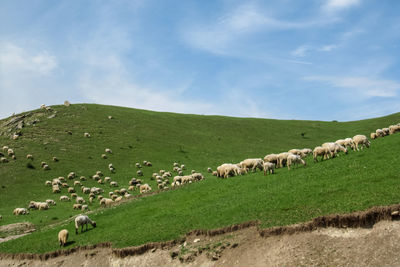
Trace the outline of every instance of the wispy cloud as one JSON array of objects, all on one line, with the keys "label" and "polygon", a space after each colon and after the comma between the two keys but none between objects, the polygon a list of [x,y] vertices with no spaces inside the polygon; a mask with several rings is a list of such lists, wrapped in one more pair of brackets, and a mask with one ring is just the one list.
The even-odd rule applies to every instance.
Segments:
[{"label": "wispy cloud", "polygon": [[390,80],[381,79],[377,79],[362,77],[345,77],[323,76],[309,76],[304,78],[305,80],[312,81],[322,82],[331,86],[336,87],[349,89],[354,91],[353,93],[355,98],[362,97],[394,97],[400,89],[400,83],[396,81]]},{"label": "wispy cloud", "polygon": [[48,74],[57,67],[57,62],[55,57],[45,50],[41,51],[35,51],[31,52],[23,48],[11,43],[0,43],[0,73],[6,77],[16,73],[22,73],[26,72],[44,75]]},{"label": "wispy cloud", "polygon": [[323,6],[323,10],[331,12],[335,11],[339,11],[345,9],[355,6],[359,5],[361,2],[361,0],[328,0]]}]

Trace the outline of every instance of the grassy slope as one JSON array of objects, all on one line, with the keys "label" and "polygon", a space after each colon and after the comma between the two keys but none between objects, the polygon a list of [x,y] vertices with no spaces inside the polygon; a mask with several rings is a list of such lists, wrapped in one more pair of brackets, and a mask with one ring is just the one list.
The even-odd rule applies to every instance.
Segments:
[{"label": "grassy slope", "polygon": [[[59,176],[66,176],[71,170],[81,175],[92,176],[97,169],[106,173],[108,163],[112,161],[118,172],[110,176],[122,186],[127,187],[127,181],[137,172],[134,163],[145,159],[152,161],[154,167],[143,168],[146,182],[154,182],[149,179],[152,172],[161,169],[171,169],[172,162],[177,161],[186,164],[188,168],[203,171],[209,166],[214,168],[222,162],[236,162],[248,157],[261,157],[268,153],[286,151],[291,148],[313,147],[324,142],[359,134],[367,134],[371,131],[400,121],[400,113],[381,118],[347,123],[252,119],[160,113],[116,107],[93,105],[74,105],[68,108],[57,106],[57,118],[42,120],[37,127],[23,128],[23,139],[12,141],[0,136],[0,145],[7,144],[15,149],[18,159],[7,164],[0,165],[0,189],[0,214],[4,215],[0,225],[20,221],[31,221],[40,228],[53,222],[59,221],[78,213],[72,210],[71,203],[57,203],[57,207],[46,211],[34,211],[28,216],[11,216],[12,208],[26,206],[29,200],[44,200],[48,198],[59,198],[44,186],[44,181]],[[279,170],[277,175],[265,178],[259,173],[221,181],[209,176],[206,181],[122,205],[114,209],[101,210],[92,215],[100,226],[96,230],[71,238],[79,245],[110,241],[116,246],[138,245],[146,242],[172,239],[192,229],[201,228],[213,228],[260,218],[266,227],[304,221],[319,215],[364,209],[374,205],[398,203],[399,174],[395,167],[400,161],[397,156],[400,134],[373,141],[371,149],[317,164],[309,163],[308,167],[301,167],[293,171]],[[60,226],[50,230],[44,229],[25,238],[0,244],[0,251],[21,251],[42,252],[57,249],[55,238]],[[24,156],[31,152],[35,158],[33,163],[37,168],[33,170],[27,168]],[[106,161],[99,157],[107,146],[115,152]],[[48,161],[53,170],[43,171],[38,167],[42,160]],[[49,161],[54,154],[61,159],[57,164]],[[82,137],[85,130],[93,136],[89,139]],[[89,180],[85,185],[98,185],[93,181]],[[73,233],[73,226],[71,222],[67,227]],[[73,135],[66,134],[65,130],[73,130]],[[107,115],[113,115],[116,119],[108,120]],[[306,132],[305,138],[301,138],[300,132]]]}]

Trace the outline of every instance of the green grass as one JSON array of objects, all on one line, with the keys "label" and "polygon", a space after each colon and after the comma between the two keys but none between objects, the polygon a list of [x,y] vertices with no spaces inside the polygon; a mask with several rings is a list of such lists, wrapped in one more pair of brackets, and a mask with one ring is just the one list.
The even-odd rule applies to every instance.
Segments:
[{"label": "green grass", "polygon": [[[208,166],[214,168],[224,162],[236,162],[249,157],[261,157],[269,153],[286,151],[292,148],[313,147],[327,141],[364,134],[400,121],[400,113],[375,119],[351,122],[287,121],[162,113],[117,107],[94,105],[74,105],[70,107],[56,106],[57,116],[51,119],[42,118],[37,127],[24,127],[22,138],[14,141],[0,135],[0,146],[7,145],[15,149],[17,160],[0,165],[0,212],[3,216],[0,225],[23,221],[33,222],[39,230],[28,236],[0,244],[0,252],[44,252],[58,249],[57,232],[63,228],[68,228],[75,246],[110,241],[117,247],[138,245],[148,242],[174,239],[193,229],[210,229],[256,219],[261,221],[263,227],[268,227],[302,222],[321,215],[361,210],[377,205],[399,203],[400,175],[398,171],[400,134],[374,140],[370,149],[350,153],[334,159],[314,164],[311,158],[307,159],[308,166],[301,166],[290,171],[279,169],[276,175],[264,176],[260,172],[230,179],[218,179],[205,173]],[[153,167],[143,167],[145,181],[155,187],[155,182],[150,179],[151,174],[161,169],[171,170],[173,161],[185,164],[189,173],[192,168],[207,175],[207,180],[153,196],[131,201],[111,209],[98,209],[97,201],[90,209],[97,210],[91,216],[97,221],[98,227],[84,234],[75,236],[73,223],[54,227],[45,227],[62,221],[80,212],[72,210],[72,203],[62,203],[58,201],[60,194],[51,194],[51,188],[44,186],[44,181],[60,176],[66,176],[71,171],[88,177],[100,170],[127,189],[129,180],[136,175],[135,161],[151,160]],[[28,216],[12,216],[12,210],[16,207],[25,207],[30,200],[42,201],[50,197],[57,201],[57,206],[45,211],[33,211]],[[27,168],[25,156],[29,153],[33,154],[35,169]],[[106,160],[99,158],[107,146],[115,152]],[[39,167],[42,160],[50,163],[51,171],[45,171]],[[106,167],[112,161],[118,172],[110,175]],[[85,186],[99,186],[94,180],[89,179]],[[83,132],[89,132],[92,138],[83,138]],[[52,156],[56,156],[61,160],[56,163],[51,161]],[[74,134],[68,135],[65,130],[71,130]],[[111,114],[115,119],[106,119]],[[109,186],[102,186],[108,192]]]}]

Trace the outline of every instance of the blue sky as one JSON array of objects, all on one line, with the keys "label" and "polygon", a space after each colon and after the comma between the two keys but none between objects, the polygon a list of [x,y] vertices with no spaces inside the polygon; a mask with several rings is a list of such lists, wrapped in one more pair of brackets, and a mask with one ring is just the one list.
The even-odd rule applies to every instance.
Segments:
[{"label": "blue sky", "polygon": [[329,120],[349,121],[386,115],[400,111],[400,1],[347,0],[269,1],[236,1],[232,0],[210,1],[155,1],[151,0],[123,1],[38,1],[2,0],[0,4],[0,118],[39,107],[43,103],[49,105],[60,104],[67,100],[73,103],[97,103],[172,112],[284,119]]}]

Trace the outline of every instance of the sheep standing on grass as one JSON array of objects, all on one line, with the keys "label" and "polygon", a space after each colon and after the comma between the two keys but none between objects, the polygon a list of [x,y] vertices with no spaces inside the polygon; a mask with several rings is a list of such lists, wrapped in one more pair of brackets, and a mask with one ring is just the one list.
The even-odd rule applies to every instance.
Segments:
[{"label": "sheep standing on grass", "polygon": [[263,160],[260,158],[254,158],[252,159],[246,159],[242,161],[239,163],[241,168],[245,170],[246,170],[246,172],[250,169],[252,169],[253,172],[257,170],[257,168],[261,170],[263,169]]},{"label": "sheep standing on grass", "polygon": [[264,175],[266,175],[268,173],[272,174],[274,173],[275,165],[274,163],[268,162],[264,162],[263,165]]},{"label": "sheep standing on grass", "polygon": [[33,155],[31,154],[27,154],[26,157],[28,159],[33,160]]},{"label": "sheep standing on grass", "polygon": [[64,196],[60,196],[60,201],[70,201],[70,198],[68,196],[62,195]]},{"label": "sheep standing on grass", "polygon": [[90,134],[86,132],[84,133],[84,137],[89,138],[90,138]]},{"label": "sheep standing on grass", "polygon": [[24,215],[29,214],[29,211],[25,208],[15,208],[13,212],[14,215]]},{"label": "sheep standing on grass", "polygon": [[376,139],[377,137],[376,133],[375,132],[371,132],[373,133],[370,133],[370,138],[372,139]]},{"label": "sheep standing on grass", "polygon": [[67,242],[69,234],[69,233],[67,229],[65,229],[61,230],[58,234],[58,240],[60,244],[60,246],[64,247]]},{"label": "sheep standing on grass", "polygon": [[329,152],[327,148],[319,146],[318,146],[314,148],[313,152],[313,156],[314,162],[318,162],[318,158],[316,157],[321,156],[322,156],[321,161],[325,158],[326,158],[326,157]]},{"label": "sheep standing on grass", "polygon": [[303,159],[302,159],[300,155],[290,154],[287,158],[287,164],[288,170],[290,170],[290,166],[293,164],[303,164],[305,167],[306,163]]},{"label": "sheep standing on grass", "polygon": [[86,232],[87,230],[88,224],[91,224],[95,229],[96,225],[96,222],[91,220],[87,215],[80,215],[75,218],[75,224],[76,234],[78,234],[78,230],[81,225],[82,229],[81,227],[81,234],[82,232],[85,224],[86,226]]},{"label": "sheep standing on grass", "polygon": [[359,147],[357,146],[361,145],[361,149],[363,149],[364,146],[368,148],[370,147],[370,143],[366,136],[364,135],[357,135],[353,137],[354,146],[357,151],[359,151]]},{"label": "sheep standing on grass", "polygon": [[112,150],[108,148],[106,148],[105,151],[107,153],[112,154]]}]

